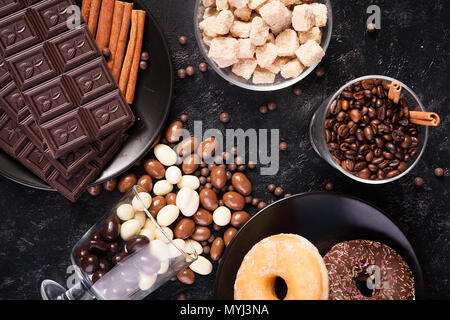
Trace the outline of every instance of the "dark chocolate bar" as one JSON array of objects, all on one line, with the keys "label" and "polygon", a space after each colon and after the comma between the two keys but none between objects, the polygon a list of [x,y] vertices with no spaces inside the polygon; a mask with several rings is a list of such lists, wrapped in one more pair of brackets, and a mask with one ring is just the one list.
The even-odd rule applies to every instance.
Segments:
[{"label": "dark chocolate bar", "polygon": [[131,110],[121,94],[104,59],[101,55],[92,36],[83,22],[79,26],[71,27],[74,11],[69,7],[75,4],[73,0],[4,0],[0,5],[0,147],[72,201],[76,200],[117,151],[126,136],[124,132],[134,123],[134,117]]}]

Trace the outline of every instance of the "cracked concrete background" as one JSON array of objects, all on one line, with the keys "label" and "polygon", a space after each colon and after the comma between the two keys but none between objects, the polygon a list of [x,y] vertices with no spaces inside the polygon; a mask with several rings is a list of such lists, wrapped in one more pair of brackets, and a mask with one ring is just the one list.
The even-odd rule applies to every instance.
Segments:
[{"label": "cracked concrete background", "polygon": [[[194,0],[144,0],[166,34],[171,50],[175,70],[192,64],[196,70],[195,76],[175,81],[176,98],[172,105],[169,120],[177,119],[182,112],[190,116],[187,128],[192,130],[192,120],[203,120],[203,128],[279,128],[281,140],[288,142],[288,150],[280,153],[281,169],[275,177],[260,176],[255,169],[248,174],[254,185],[254,196],[269,202],[276,199],[265,191],[269,182],[282,186],[287,193],[294,193],[324,190],[326,182],[333,182],[337,191],[364,199],[390,213],[415,248],[423,269],[427,298],[450,299],[450,232],[449,177],[435,178],[433,171],[435,167],[450,168],[449,113],[449,92],[450,28],[449,24],[450,2],[445,0],[417,0],[377,1],[381,9],[381,28],[373,36],[365,32],[366,9],[374,1],[364,0],[333,0],[334,26],[332,40],[322,64],[326,71],[325,77],[317,78],[313,72],[299,84],[303,90],[302,96],[295,96],[290,88],[270,93],[251,92],[230,85],[211,70],[206,73],[198,72],[198,65],[203,59],[195,41],[193,25]],[[442,123],[439,127],[431,129],[426,153],[414,170],[404,178],[385,186],[374,186],[359,184],[338,173],[315,154],[309,142],[308,127],[311,116],[320,103],[348,80],[367,74],[383,74],[399,79],[414,90],[428,110],[440,113]],[[0,228],[0,299],[40,299],[39,286],[43,279],[50,278],[65,283],[71,248],[76,242],[120,197],[118,191],[111,193],[104,192],[95,198],[86,194],[74,205],[55,193],[30,189],[0,177],[0,204],[2,221]],[[169,283],[151,295],[150,299],[174,299],[182,292],[195,299],[213,299],[214,274],[207,276],[198,276],[194,285],[186,286],[177,281]],[[258,111],[258,107],[270,100],[276,101],[278,109],[263,116]],[[224,111],[230,113],[231,121],[225,125],[219,122],[219,114]],[[417,175],[423,177],[425,185],[421,188],[414,187],[413,180]],[[182,34],[188,38],[188,44],[182,47],[177,40]],[[256,213],[252,207],[250,213]]]}]

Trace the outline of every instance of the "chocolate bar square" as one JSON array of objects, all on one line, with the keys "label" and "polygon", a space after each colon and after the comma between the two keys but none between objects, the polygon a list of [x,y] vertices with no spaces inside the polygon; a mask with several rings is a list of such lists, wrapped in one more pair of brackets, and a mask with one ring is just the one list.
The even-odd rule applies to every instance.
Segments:
[{"label": "chocolate bar square", "polygon": [[24,99],[21,93],[14,82],[11,82],[0,90],[0,102],[5,112],[12,118],[17,122],[19,122],[27,116],[29,112]]},{"label": "chocolate bar square", "polygon": [[14,156],[18,155],[25,145],[27,141],[26,137],[21,129],[13,119],[7,116],[2,119],[2,121],[0,124],[0,145],[5,151]]},{"label": "chocolate bar square", "polygon": [[91,130],[96,138],[102,137],[117,130],[117,128],[123,126],[129,122],[129,120],[132,116],[131,112],[127,104],[122,98],[119,89],[112,92],[81,107],[84,112],[86,113],[89,120],[89,124],[91,124]]},{"label": "chocolate bar square", "polygon": [[36,44],[42,40],[37,28],[32,20],[31,13],[28,9],[25,9],[0,20],[0,55],[4,57],[8,56],[23,50],[26,48]]},{"label": "chocolate bar square", "polygon": [[54,170],[51,164],[43,152],[36,147],[32,142],[28,142],[22,152],[17,157],[20,162],[32,171],[38,174],[41,179],[46,179],[50,174]]},{"label": "chocolate bar square", "polygon": [[85,190],[90,181],[91,181],[97,176],[100,171],[100,169],[94,165],[88,164],[79,170],[73,177],[69,179],[65,179],[61,174],[55,171],[51,174],[49,178],[50,184],[66,197],[73,202],[77,200],[78,198]]},{"label": "chocolate bar square", "polygon": [[103,58],[100,57],[69,72],[66,75],[71,82],[71,87],[73,88],[77,103],[80,105],[84,104],[109,92],[116,88],[117,86]]},{"label": "chocolate bar square", "polygon": [[65,154],[90,142],[90,136],[86,122],[82,117],[80,110],[74,110],[60,117],[50,121],[41,127],[43,136],[46,140],[50,153],[56,158],[64,155]]},{"label": "chocolate bar square", "polygon": [[70,7],[74,5],[71,0],[47,0],[31,7],[31,9],[35,15],[37,24],[39,27],[41,32],[44,39],[48,39],[56,35],[68,30],[70,25],[71,20],[76,11]]},{"label": "chocolate bar square", "polygon": [[0,3],[0,18],[6,17],[6,16],[23,8],[24,8],[24,3],[20,0],[1,0]]},{"label": "chocolate bar square", "polygon": [[6,63],[2,57],[0,55],[0,88],[1,88],[11,80],[8,70],[6,66]]},{"label": "chocolate bar square", "polygon": [[100,53],[92,37],[91,37],[87,28],[79,28],[67,32],[48,41],[53,54],[61,60],[62,67],[62,71],[67,71],[92,59],[100,55]]},{"label": "chocolate bar square", "polygon": [[76,106],[73,102],[69,92],[67,81],[62,77],[57,77],[40,86],[35,87],[29,90],[24,92],[24,95],[28,106],[35,120],[38,124],[42,124],[45,122],[55,118],[74,109]]},{"label": "chocolate bar square", "polygon": [[35,46],[11,57],[5,58],[11,75],[14,79],[19,88],[23,91],[37,85],[58,75],[57,67],[54,60],[51,56],[47,45],[44,43]]},{"label": "chocolate bar square", "polygon": [[21,128],[27,136],[33,143],[36,146],[42,151],[46,151],[44,150],[47,149],[46,145],[45,145],[43,137],[39,128],[30,113],[21,123],[20,121],[20,126]]}]

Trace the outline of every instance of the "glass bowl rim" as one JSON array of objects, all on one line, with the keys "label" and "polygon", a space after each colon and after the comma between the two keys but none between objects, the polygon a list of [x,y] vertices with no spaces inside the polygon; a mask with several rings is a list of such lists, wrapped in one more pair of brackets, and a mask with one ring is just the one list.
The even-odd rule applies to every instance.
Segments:
[{"label": "glass bowl rim", "polygon": [[[391,182],[401,178],[410,172],[417,164],[421,158],[426,148],[428,140],[429,129],[428,126],[421,126],[421,130],[424,130],[424,136],[420,151],[415,160],[409,165],[407,169],[398,175],[389,179],[377,180],[362,179],[346,171],[332,159],[332,156],[328,148],[326,150],[327,154],[331,160],[332,165],[342,173],[354,180],[367,184],[383,184]],[[360,81],[368,79],[378,79],[390,81],[398,81],[402,86],[416,101],[415,101],[418,105],[422,111],[426,111],[421,101],[411,88],[410,88],[402,82],[398,80],[388,76],[380,75],[368,75],[356,78],[347,82],[336,91],[331,97],[328,101],[324,114],[319,120],[324,124],[327,114],[327,112],[331,104],[345,88],[354,83]]]},{"label": "glass bowl rim", "polygon": [[[201,31],[198,26],[199,12],[200,6],[203,6],[202,0],[196,0],[194,12],[194,33],[199,48],[202,55],[210,67],[225,80],[239,87],[249,90],[267,92],[274,91],[286,88],[295,84],[307,77],[321,62],[318,63],[306,68],[298,77],[291,79],[286,79],[277,84],[267,85],[259,85],[247,83],[234,79],[236,78],[231,77],[222,70],[227,68],[219,68],[214,61],[210,59],[204,47],[205,43],[201,37]],[[325,53],[326,53],[330,42],[333,30],[333,13],[331,4],[331,0],[323,0],[328,8],[327,33],[322,48]]]}]

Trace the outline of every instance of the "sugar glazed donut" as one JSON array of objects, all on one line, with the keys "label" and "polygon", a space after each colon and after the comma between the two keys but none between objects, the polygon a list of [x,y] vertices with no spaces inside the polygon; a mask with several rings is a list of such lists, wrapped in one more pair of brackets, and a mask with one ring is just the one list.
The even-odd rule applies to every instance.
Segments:
[{"label": "sugar glazed donut", "polygon": [[[412,273],[409,268],[400,255],[391,248],[381,243],[367,240],[353,240],[351,241],[343,242],[336,245],[325,255],[324,259],[328,272],[330,284],[330,299],[335,300],[415,300],[415,285]],[[357,281],[359,281],[367,293],[363,294],[357,287]]]},{"label": "sugar glazed donut", "polygon": [[278,300],[275,290],[275,278],[280,277],[286,282],[287,290],[284,300],[324,300],[328,299],[328,279],[327,270],[323,260],[316,247],[306,239],[300,236],[292,234],[278,234],[264,239],[259,242],[248,252],[244,258],[237,275],[234,288],[234,298],[237,300]]}]

